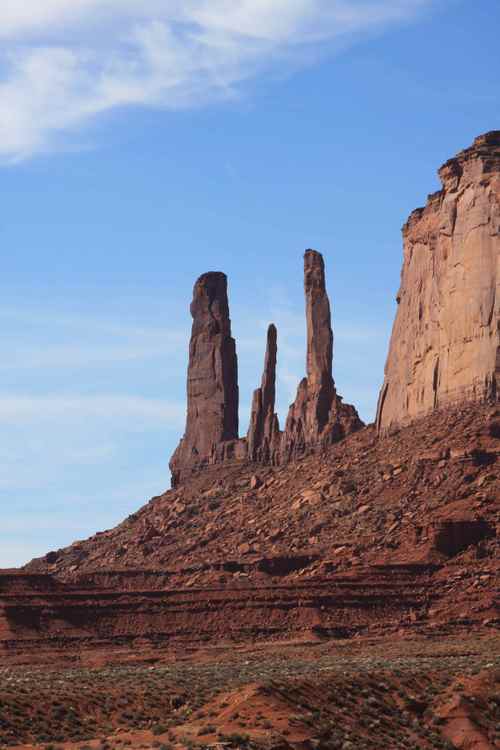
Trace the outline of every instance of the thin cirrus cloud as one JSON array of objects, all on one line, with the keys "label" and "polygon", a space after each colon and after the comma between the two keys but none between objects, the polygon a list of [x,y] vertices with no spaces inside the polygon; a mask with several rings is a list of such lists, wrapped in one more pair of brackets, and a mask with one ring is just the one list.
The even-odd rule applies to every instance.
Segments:
[{"label": "thin cirrus cloud", "polygon": [[98,116],[121,107],[137,106],[176,109],[199,106],[211,101],[238,96],[243,82],[277,66],[297,65],[324,49],[335,51],[357,36],[413,19],[438,0],[42,0],[2,0],[0,12],[0,159],[4,162],[15,162],[63,146],[84,125]]},{"label": "thin cirrus cloud", "polygon": [[71,315],[67,313],[42,309],[24,309],[0,307],[0,324],[5,323],[5,335],[0,346],[0,371],[59,370],[113,366],[121,363],[157,360],[165,360],[162,365],[164,372],[167,367],[172,372],[181,366],[179,362],[188,334],[181,326],[160,328],[156,325],[140,325],[85,315]]},{"label": "thin cirrus cloud", "polygon": [[119,396],[111,394],[62,396],[58,394],[54,395],[32,396],[5,394],[0,395],[0,420],[3,425],[14,424],[18,425],[47,419],[64,421],[84,418],[134,420],[136,426],[151,423],[169,424],[178,428],[182,426],[184,415],[184,404],[137,396]]}]

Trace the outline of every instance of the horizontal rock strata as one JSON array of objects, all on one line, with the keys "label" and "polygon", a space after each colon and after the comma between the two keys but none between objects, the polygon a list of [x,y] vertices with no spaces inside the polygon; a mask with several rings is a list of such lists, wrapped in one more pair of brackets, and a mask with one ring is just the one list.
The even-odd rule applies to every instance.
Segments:
[{"label": "horizontal rock strata", "polygon": [[123,588],[119,575],[115,576],[112,590],[98,587],[61,585],[47,576],[44,592],[29,590],[29,582],[21,581],[15,590],[2,590],[2,576],[0,571],[0,654],[3,666],[29,657],[41,663],[74,659],[76,651],[80,662],[90,661],[99,653],[111,661],[133,653],[137,659],[137,645],[140,640],[140,655],[145,659],[148,654],[164,654],[166,647],[183,649],[228,639],[228,621],[231,641],[242,642],[298,638],[320,629],[326,634],[349,636],[366,629],[376,620],[384,630],[409,617],[411,611],[424,607],[429,586],[428,576],[402,568],[399,574],[381,569],[365,569],[356,577],[348,576],[310,581],[246,587],[213,587],[209,591],[188,588],[136,590]]}]

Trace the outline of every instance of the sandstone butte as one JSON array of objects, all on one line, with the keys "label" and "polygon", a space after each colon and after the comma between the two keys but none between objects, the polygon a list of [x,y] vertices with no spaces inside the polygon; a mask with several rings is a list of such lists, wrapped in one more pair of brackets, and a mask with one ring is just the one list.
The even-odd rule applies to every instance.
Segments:
[{"label": "sandstone butte", "polygon": [[479,402],[498,397],[500,366],[500,337],[499,318],[500,302],[499,241],[500,223],[500,131],[492,131],[476,138],[473,145],[445,163],[439,171],[443,189],[429,197],[426,207],[413,211],[403,229],[404,257],[400,287],[397,297],[398,305],[378,408],[377,422],[380,430],[384,431],[407,424],[436,409],[468,401]]},{"label": "sandstone butte", "polygon": [[279,465],[337,441],[364,426],[354,407],[343,403],[336,390],[332,374],[333,348],[330,303],[326,289],[324,260],[321,254],[313,250],[307,250],[304,257],[304,282],[307,329],[307,376],[299,384],[296,399],[290,407],[284,431],[280,431],[278,418],[275,413],[277,342],[277,328],[271,324],[268,330],[267,345],[261,387],[254,392],[248,433],[245,438],[238,438],[238,374],[235,342],[231,335],[226,275],[219,272],[205,273],[195,283],[190,311],[193,319],[187,380],[187,415],[185,433],[170,462],[173,487],[208,466],[236,460]]}]

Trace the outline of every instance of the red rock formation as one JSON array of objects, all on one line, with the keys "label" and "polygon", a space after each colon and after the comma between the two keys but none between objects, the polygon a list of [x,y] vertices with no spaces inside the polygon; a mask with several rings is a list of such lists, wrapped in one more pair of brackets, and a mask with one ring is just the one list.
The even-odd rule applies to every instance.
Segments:
[{"label": "red rock formation", "polygon": [[275,409],[276,387],[277,337],[277,331],[275,326],[271,324],[268,329],[267,340],[267,346],[261,387],[255,390],[253,396],[250,424],[247,440],[248,448],[248,456],[251,461],[266,463],[274,463],[277,459],[276,452],[279,447],[280,439],[279,421]]},{"label": "red rock formation", "polygon": [[426,207],[413,212],[403,229],[404,257],[400,290],[397,297],[398,305],[385,372],[385,379],[379,400],[377,423],[381,431],[407,424],[434,409],[465,401],[480,401],[498,398],[500,390],[500,292],[499,288],[500,218],[500,130],[476,138],[473,145],[446,163],[438,172],[443,186],[442,191],[430,196]]},{"label": "red rock formation", "polygon": [[304,259],[304,283],[306,302],[307,336],[307,377],[303,379],[299,385],[296,399],[290,408],[282,440],[281,460],[286,461],[298,456],[307,450],[332,443],[361,427],[362,423],[353,406],[343,404],[341,397],[337,395],[332,373],[333,347],[333,337],[329,299],[326,290],[324,261],[321,254],[313,250],[307,250]]},{"label": "red rock formation", "polygon": [[238,383],[236,345],[232,337],[227,292],[227,279],[224,273],[213,272],[202,275],[194,286],[191,310],[193,322],[189,353],[187,388],[187,416],[185,433],[170,463],[173,486],[177,485],[183,477],[200,469],[214,461],[219,445],[238,438]]},{"label": "red rock formation", "polygon": [[188,375],[188,409],[185,435],[170,462],[173,487],[178,486],[184,479],[210,465],[238,461],[249,461],[265,464],[279,465],[339,440],[363,426],[353,406],[343,404],[336,391],[332,375],[333,339],[329,299],[326,292],[324,262],[320,253],[309,249],[305,255],[305,285],[307,328],[307,377],[300,382],[296,400],[290,408],[284,433],[280,433],[278,417],[275,413],[277,342],[277,332],[274,324],[269,327],[262,385],[254,392],[249,430],[246,438],[238,438],[238,392],[235,342],[231,337],[226,278],[222,273],[206,273],[196,282],[191,310],[194,320],[190,348]]}]

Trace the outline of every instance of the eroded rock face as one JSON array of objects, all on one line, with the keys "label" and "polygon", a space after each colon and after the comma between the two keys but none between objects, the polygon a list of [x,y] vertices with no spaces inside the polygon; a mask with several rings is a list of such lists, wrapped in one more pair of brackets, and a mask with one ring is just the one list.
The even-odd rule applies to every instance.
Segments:
[{"label": "eroded rock face", "polygon": [[290,407],[282,440],[281,453],[284,462],[302,454],[308,449],[332,443],[361,427],[362,423],[353,406],[343,404],[341,397],[337,395],[332,374],[333,352],[333,337],[330,304],[326,289],[324,260],[321,254],[313,250],[307,250],[304,257],[304,285],[306,304],[307,336],[307,377],[303,379],[299,385],[295,402]]},{"label": "eroded rock face", "polygon": [[235,341],[232,337],[227,291],[227,277],[221,272],[212,272],[201,275],[194,287],[191,308],[193,323],[189,351],[189,359],[187,383],[187,416],[185,434],[171,460],[172,481],[174,486],[181,481],[183,474],[191,473],[213,462],[220,445],[238,438],[238,408],[239,402],[237,361]]},{"label": "eroded rock face", "polygon": [[481,401],[498,398],[500,365],[499,308],[500,304],[499,273],[500,225],[500,131],[493,131],[477,138],[473,145],[446,163],[438,172],[444,189],[430,197],[425,208],[414,211],[403,229],[404,257],[400,289],[397,296],[398,305],[385,372],[385,379],[379,400],[377,422],[381,431],[406,424],[437,408],[465,401]]}]

